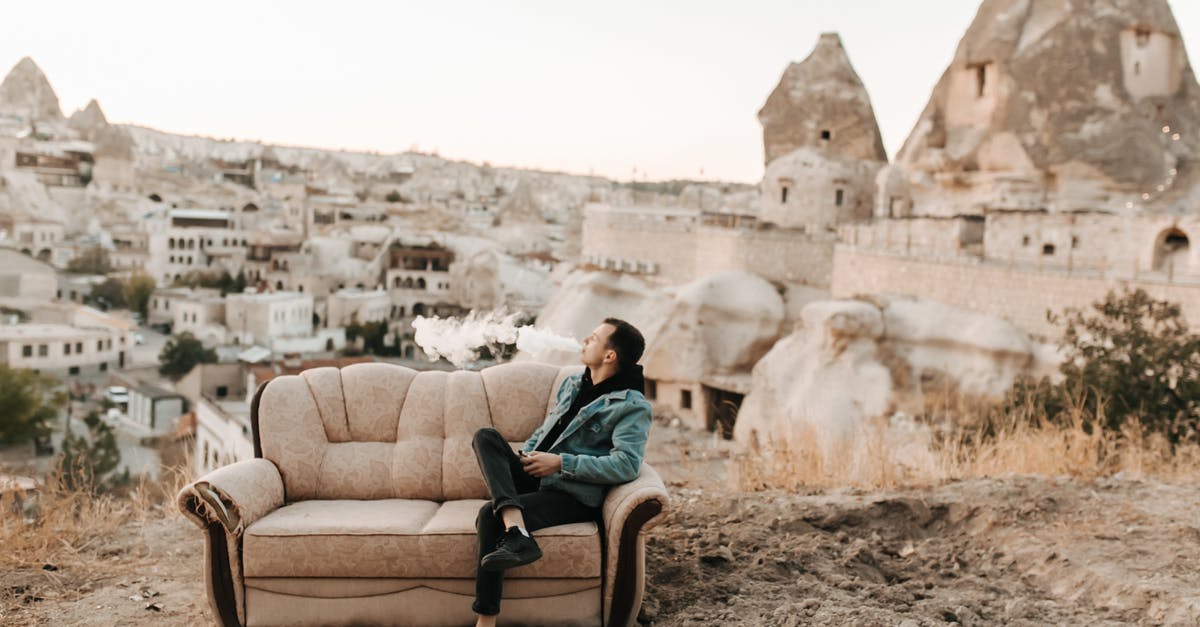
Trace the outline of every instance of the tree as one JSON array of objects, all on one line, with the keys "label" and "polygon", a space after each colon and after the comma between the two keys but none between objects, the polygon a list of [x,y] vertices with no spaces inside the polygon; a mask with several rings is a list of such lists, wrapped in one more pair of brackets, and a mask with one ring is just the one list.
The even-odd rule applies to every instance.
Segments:
[{"label": "tree", "polygon": [[222,285],[222,279],[221,275],[214,272],[195,271],[191,271],[172,281],[172,287],[185,287],[220,288]]},{"label": "tree", "polygon": [[52,378],[24,368],[12,368],[0,363],[0,445],[9,445],[25,443],[36,437],[44,437],[50,433],[50,421],[56,418],[67,401],[66,393],[57,389],[60,383]]},{"label": "tree", "polygon": [[190,372],[198,363],[214,363],[218,360],[215,350],[206,347],[190,333],[185,332],[169,339],[159,355],[160,366],[158,372],[176,382]]},{"label": "tree", "polygon": [[385,196],[386,202],[393,203],[400,202],[403,198],[401,194],[396,190],[392,190]]},{"label": "tree", "polygon": [[124,297],[129,309],[141,314],[144,321],[147,317],[149,301],[156,287],[155,280],[145,273],[139,273],[132,276],[124,286]]},{"label": "tree", "polygon": [[389,347],[385,345],[385,340],[388,334],[388,324],[386,320],[362,323],[352,320],[345,328],[347,342],[354,343],[360,336],[362,340],[362,352],[383,356],[399,354],[399,343]]},{"label": "tree", "polygon": [[224,296],[233,290],[235,283],[234,279],[227,271],[223,271],[219,277],[217,286],[220,290],[221,295]]},{"label": "tree", "polygon": [[1014,389],[1017,397],[1033,398],[1052,417],[1064,417],[1068,408],[1081,407],[1092,425],[1115,430],[1135,420],[1147,431],[1163,433],[1172,443],[1200,440],[1200,335],[1189,332],[1179,304],[1154,299],[1142,289],[1117,293],[1111,291],[1087,310],[1068,309],[1060,316],[1047,314],[1052,323],[1064,323],[1064,333],[1060,344],[1064,358],[1060,370],[1063,376],[1061,383],[1023,381]]},{"label": "tree", "polygon": [[125,297],[125,284],[119,279],[110,277],[100,284],[93,287],[90,296],[90,300],[100,305],[102,309],[115,308],[125,308],[127,305]]},{"label": "tree", "polygon": [[112,268],[107,251],[99,246],[93,246],[78,256],[68,262],[67,267],[68,272],[87,274],[105,274],[111,271]]},{"label": "tree", "polygon": [[87,429],[87,435],[75,435],[68,424],[65,432],[59,461],[60,479],[69,490],[83,489],[93,493],[98,493],[129,482],[128,468],[123,476],[116,476],[112,474],[120,463],[120,454],[113,429],[102,421],[96,412],[91,412],[83,419]]}]

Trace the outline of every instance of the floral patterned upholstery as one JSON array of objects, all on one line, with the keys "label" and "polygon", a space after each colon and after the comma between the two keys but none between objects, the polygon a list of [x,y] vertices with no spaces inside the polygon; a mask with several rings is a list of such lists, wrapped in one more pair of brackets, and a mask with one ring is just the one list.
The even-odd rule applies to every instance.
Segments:
[{"label": "floral patterned upholstery", "polygon": [[[274,379],[259,389],[254,406],[257,458],[221,468],[184,488],[177,501],[185,514],[208,532],[209,596],[215,616],[224,624],[270,624],[286,614],[289,622],[321,624],[339,621],[457,623],[468,603],[477,557],[474,523],[487,492],[470,443],[477,429],[495,427],[514,447],[528,438],[544,418],[563,379],[578,370],[522,361],[477,371],[421,372],[392,364],[362,363],[342,368],[318,368]],[[643,528],[626,525],[626,519],[655,523],[638,506],[649,500],[659,512],[667,499],[659,477],[646,465],[641,479],[616,493],[604,512],[605,535],[594,522],[563,525],[534,532],[545,554],[542,560],[509,572],[505,615],[527,624],[631,624],[641,597]],[[436,606],[452,603],[440,616]],[[627,583],[614,589],[614,579]]]}]

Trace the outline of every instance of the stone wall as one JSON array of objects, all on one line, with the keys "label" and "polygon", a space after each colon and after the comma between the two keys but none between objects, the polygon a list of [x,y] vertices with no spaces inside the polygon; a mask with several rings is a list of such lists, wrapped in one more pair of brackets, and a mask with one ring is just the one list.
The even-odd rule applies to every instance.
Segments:
[{"label": "stone wall", "polygon": [[922,217],[905,219],[884,219],[865,224],[846,225],[839,228],[839,236],[842,241],[861,248],[907,254],[918,254],[956,255],[979,249],[984,237],[984,222],[976,218],[960,217],[946,218]]},{"label": "stone wall", "polygon": [[739,270],[756,274],[770,281],[827,287],[830,281],[835,235],[828,232],[810,234],[795,230],[762,230],[749,228],[702,226],[699,212],[647,208],[631,209],[596,206],[589,208],[584,218],[582,260],[605,269],[648,275],[656,281],[668,284],[680,284],[724,270]]},{"label": "stone wall", "polygon": [[[1046,267],[1116,271],[1128,274],[1155,271],[1176,276],[1200,273],[1200,247],[1190,248],[1190,238],[1200,235],[1200,218],[1189,216],[1124,216],[1097,214],[1042,214],[996,213],[987,215],[984,255],[987,259],[1006,262],[1010,259],[1017,263],[1036,264]],[[1165,239],[1168,232],[1189,238],[1187,249],[1168,250]]]},{"label": "stone wall", "polygon": [[1066,307],[1086,307],[1105,296],[1109,290],[1119,290],[1124,287],[1145,289],[1153,297],[1179,303],[1187,320],[1200,322],[1200,280],[1179,278],[1169,281],[1160,276],[1133,276],[1112,271],[1105,274],[1068,272],[1055,268],[1040,269],[964,258],[937,259],[930,256],[920,257],[865,250],[844,244],[836,247],[831,290],[834,298],[847,298],[861,294],[890,293],[912,295],[1003,317],[1030,333],[1056,340],[1061,330],[1046,321],[1047,309],[1059,312]]}]

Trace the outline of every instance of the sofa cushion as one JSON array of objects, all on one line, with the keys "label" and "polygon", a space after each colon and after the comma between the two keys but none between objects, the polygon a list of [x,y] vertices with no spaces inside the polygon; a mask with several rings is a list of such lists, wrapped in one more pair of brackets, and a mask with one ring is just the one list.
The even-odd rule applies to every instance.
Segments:
[{"label": "sofa cushion", "polygon": [[[284,506],[250,525],[243,536],[243,568],[245,577],[413,577],[474,578],[478,556],[474,521],[485,500],[472,499],[443,502],[405,499],[374,500],[308,500]],[[550,527],[533,533],[543,551],[543,558],[532,564],[506,572],[508,578],[588,578],[600,576],[601,550],[597,524],[589,522]]]}]

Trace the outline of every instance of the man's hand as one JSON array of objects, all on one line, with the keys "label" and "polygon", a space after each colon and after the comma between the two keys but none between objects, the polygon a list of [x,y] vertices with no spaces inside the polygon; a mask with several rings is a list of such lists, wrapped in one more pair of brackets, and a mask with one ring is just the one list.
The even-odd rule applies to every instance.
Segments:
[{"label": "man's hand", "polygon": [[525,454],[521,459],[524,469],[529,475],[539,478],[545,477],[561,470],[562,466],[562,458],[557,454],[534,451]]}]

